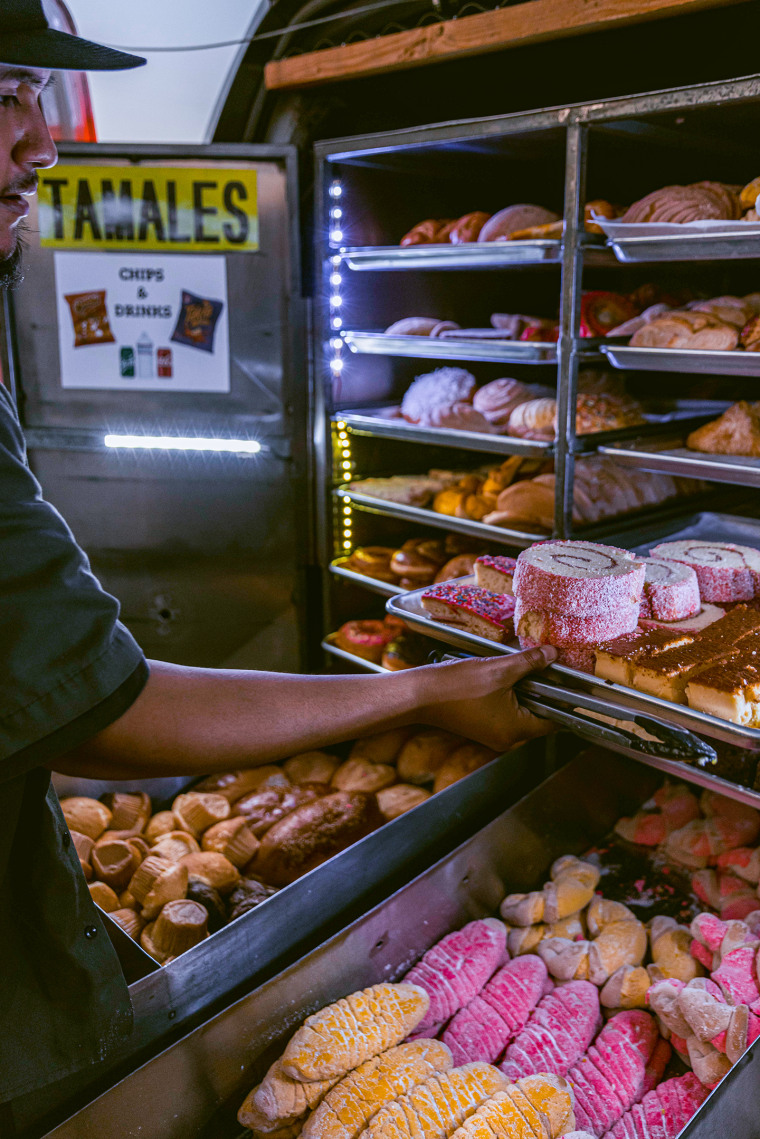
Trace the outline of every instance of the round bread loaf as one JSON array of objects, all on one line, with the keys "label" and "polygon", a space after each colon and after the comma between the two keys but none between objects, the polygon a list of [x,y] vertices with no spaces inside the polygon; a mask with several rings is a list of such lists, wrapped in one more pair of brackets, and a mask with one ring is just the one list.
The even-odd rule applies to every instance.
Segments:
[{"label": "round bread loaf", "polygon": [[483,226],[478,237],[478,241],[493,241],[508,240],[511,235],[520,230],[535,226],[544,225],[562,220],[558,214],[539,206],[527,204],[519,204],[507,207],[493,215]]}]

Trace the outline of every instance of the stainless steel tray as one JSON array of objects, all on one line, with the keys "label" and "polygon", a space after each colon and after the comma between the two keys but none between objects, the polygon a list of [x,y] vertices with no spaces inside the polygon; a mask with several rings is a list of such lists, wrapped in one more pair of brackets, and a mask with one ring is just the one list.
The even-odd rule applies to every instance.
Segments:
[{"label": "stainless steel tray", "polygon": [[558,356],[557,343],[511,341],[495,337],[481,340],[462,337],[391,336],[381,332],[345,331],[341,337],[353,353],[448,360],[487,361],[535,365],[556,365]]},{"label": "stainless steel tray", "polygon": [[675,234],[635,237],[618,237],[607,242],[619,261],[626,263],[755,259],[760,258],[760,235],[756,232],[745,234],[740,231],[735,233],[717,234],[706,232],[687,235]]},{"label": "stainless steel tray", "polygon": [[436,445],[445,445],[483,453],[506,454],[516,454],[526,457],[544,457],[553,454],[554,446],[552,442],[538,442],[506,436],[459,430],[428,427],[408,423],[399,417],[393,418],[389,413],[392,409],[339,412],[332,416],[333,422],[347,425],[354,433]]},{"label": "stainless steel tray", "polygon": [[333,494],[360,507],[388,516],[417,522],[423,525],[483,538],[485,540],[513,547],[523,547],[528,546],[541,539],[542,535],[487,525],[483,523],[460,519],[436,513],[430,509],[405,505],[353,492],[348,484],[334,489]]},{"label": "stainless steel tray", "polygon": [[330,563],[329,569],[331,573],[350,581],[363,588],[387,597],[405,592],[401,587],[393,584],[375,579],[367,575],[359,574],[347,568],[348,558],[339,558]]},{"label": "stainless steel tray", "polygon": [[350,653],[340,648],[332,639],[333,633],[321,641],[321,646],[324,651],[354,666],[373,673],[384,674],[388,672],[383,666]]},{"label": "stainless steel tray", "polygon": [[[80,1139],[84,1136],[113,1139],[238,1139],[240,1130],[233,1120],[236,1109],[306,1015],[351,992],[382,981],[399,978],[433,944],[451,930],[475,918],[493,914],[506,891],[534,889],[542,883],[553,860],[562,853],[580,853],[601,839],[621,814],[630,814],[652,794],[659,781],[645,768],[614,755],[597,751],[576,758],[463,844],[325,944],[173,1045],[49,1133],[50,1139]],[[512,755],[526,763],[533,753],[523,748]]]},{"label": "stainless steel tray", "polygon": [[619,465],[640,469],[664,472],[674,476],[683,476],[760,488],[760,459],[723,455],[713,455],[695,451],[676,444],[671,446],[666,443],[647,440],[637,440],[627,445],[600,444],[598,452],[614,459]]},{"label": "stainless steel tray", "polygon": [[641,348],[603,344],[600,349],[615,369],[627,370],[673,372],[695,374],[726,375],[760,377],[760,354],[741,351],[702,351],[650,348]]},{"label": "stainless steel tray", "polygon": [[399,247],[361,247],[340,249],[341,262],[354,271],[367,271],[413,269],[499,269],[515,265],[558,263],[562,255],[562,242],[558,240],[530,240],[507,242],[478,242],[455,245],[446,244]]}]

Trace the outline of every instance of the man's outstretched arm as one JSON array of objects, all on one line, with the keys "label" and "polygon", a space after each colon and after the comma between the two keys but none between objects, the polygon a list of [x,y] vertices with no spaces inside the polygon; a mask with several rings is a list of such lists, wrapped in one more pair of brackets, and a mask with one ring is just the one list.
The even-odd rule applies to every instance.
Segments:
[{"label": "man's outstretched arm", "polygon": [[118,779],[213,772],[259,765],[305,751],[410,722],[445,727],[501,751],[523,740],[544,734],[550,726],[519,707],[511,688],[520,677],[549,663],[557,654],[552,648],[539,648],[511,656],[460,661],[374,676],[314,676],[193,668],[152,661],[149,681],[133,705],[116,721],[85,744],[55,761],[55,771],[84,777]]}]

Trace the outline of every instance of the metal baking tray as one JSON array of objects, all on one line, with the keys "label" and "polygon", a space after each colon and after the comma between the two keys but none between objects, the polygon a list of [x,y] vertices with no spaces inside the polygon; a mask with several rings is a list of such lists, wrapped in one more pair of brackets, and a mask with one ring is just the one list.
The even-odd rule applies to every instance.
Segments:
[{"label": "metal baking tray", "polygon": [[639,469],[663,472],[675,476],[683,476],[752,487],[760,487],[760,459],[726,455],[710,454],[689,449],[682,446],[683,439],[679,439],[668,444],[668,440],[655,442],[642,439],[636,440],[626,446],[621,445],[601,444],[598,449],[599,453],[614,459],[619,465]]},{"label": "metal baking tray", "polygon": [[382,332],[368,332],[344,331],[341,337],[353,353],[451,360],[486,361],[534,365],[557,365],[558,347],[556,343],[512,341],[498,338],[498,330],[487,330],[495,332],[495,336],[482,339],[469,339],[465,337],[438,337],[403,335],[388,335]]},{"label": "metal baking tray", "polygon": [[643,348],[603,344],[600,349],[613,367],[623,370],[629,370],[755,377],[760,377],[760,354],[741,351],[713,351]]},{"label": "metal baking tray", "polygon": [[373,578],[367,575],[357,573],[348,568],[349,558],[339,558],[330,563],[329,570],[332,574],[346,579],[363,588],[387,597],[406,592],[399,586]]},{"label": "metal baking tray", "polygon": [[463,533],[508,546],[521,547],[528,546],[546,536],[535,532],[519,531],[436,513],[431,509],[411,506],[355,493],[348,484],[334,489],[333,494],[364,509],[388,516],[416,522],[420,524],[453,532]]},{"label": "metal baking tray", "polygon": [[553,454],[554,446],[553,442],[539,442],[507,436],[460,430],[429,427],[412,424],[392,414],[398,408],[381,408],[370,410],[355,410],[343,411],[332,416],[332,422],[345,424],[355,433],[406,441],[448,446],[485,453],[508,455],[515,454],[527,457],[545,457]]},{"label": "metal baking tray", "polygon": [[[170,963],[129,987],[134,1013],[134,1034],[109,1061],[87,1069],[78,1076],[14,1102],[19,1117],[29,1115],[29,1123],[54,1111],[119,1065],[121,1069],[187,1021],[254,988],[356,918],[482,827],[536,783],[536,756],[526,749],[499,757],[348,848]],[[189,1080],[175,1104],[170,1097],[142,1104],[146,1125],[150,1115],[163,1138],[183,1134],[172,1129],[182,1106],[204,1092],[194,1080]],[[145,1132],[124,1130],[110,1134],[144,1136]],[[113,1116],[112,1127],[125,1126],[120,1116]],[[97,1130],[73,1132],[78,1136],[102,1134]],[[284,1015],[290,998],[284,998],[281,1011]]]},{"label": "metal baking tray", "polygon": [[[82,1139],[84,1135],[108,1139],[241,1139],[234,1114],[245,1096],[284,1047],[286,1040],[307,1015],[353,991],[381,982],[401,978],[418,958],[446,933],[472,920],[493,914],[505,893],[540,888],[554,859],[564,853],[580,854],[601,841],[621,815],[630,815],[653,793],[659,782],[652,772],[619,756],[594,749],[574,759],[472,837],[340,933],[167,1049],[47,1134],[49,1139]],[[717,1135],[755,1135],[758,1048],[755,1044],[736,1065],[682,1133],[690,1139],[705,1139]]]},{"label": "metal baking tray", "polygon": [[322,649],[329,654],[365,671],[381,674],[385,674],[389,671],[381,665],[357,656],[346,651],[339,647],[333,640],[334,634],[329,634],[321,643]]},{"label": "metal baking tray", "polygon": [[499,269],[511,266],[561,262],[562,244],[559,239],[551,240],[529,240],[506,242],[478,242],[455,245],[436,244],[401,247],[368,247],[346,248],[340,250],[341,261],[349,268],[356,271],[367,271],[411,269]]},{"label": "metal baking tray", "polygon": [[749,233],[736,232],[720,234],[707,232],[687,234],[667,234],[644,236],[619,237],[608,241],[608,245],[620,262],[629,263],[756,259],[760,258],[760,234],[756,231]]}]

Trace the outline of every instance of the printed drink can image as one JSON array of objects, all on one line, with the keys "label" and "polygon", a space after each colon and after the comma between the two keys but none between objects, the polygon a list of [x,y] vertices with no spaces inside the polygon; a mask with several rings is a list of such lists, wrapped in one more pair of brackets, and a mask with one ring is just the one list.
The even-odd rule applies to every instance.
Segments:
[{"label": "printed drink can image", "polygon": [[135,374],[135,353],[133,347],[129,346],[122,346],[120,349],[120,375],[124,378],[134,378]]},{"label": "printed drink can image", "polygon": [[157,373],[159,378],[172,378],[173,374],[172,351],[170,347],[159,347],[157,350]]}]

